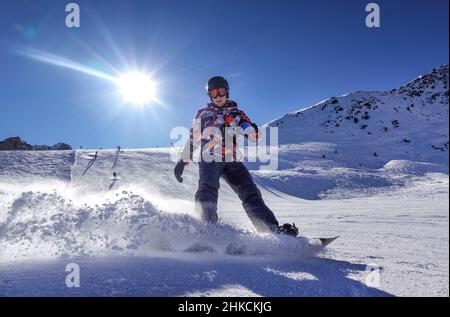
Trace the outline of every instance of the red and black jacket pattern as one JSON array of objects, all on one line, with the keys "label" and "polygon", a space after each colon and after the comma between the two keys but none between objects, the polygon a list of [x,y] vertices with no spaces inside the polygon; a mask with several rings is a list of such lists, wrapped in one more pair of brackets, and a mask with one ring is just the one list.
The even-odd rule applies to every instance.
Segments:
[{"label": "red and black jacket pattern", "polygon": [[[202,153],[209,150],[212,153],[215,149],[217,152],[217,146],[221,146],[222,160],[227,155],[232,155],[233,161],[236,161],[236,137],[234,136],[232,140],[232,145],[227,148],[226,139],[226,134],[233,130],[227,128],[238,128],[246,138],[250,132],[258,133],[258,128],[256,124],[252,122],[242,110],[239,110],[236,102],[228,99],[226,103],[223,107],[217,107],[214,103],[210,103],[204,108],[198,111],[193,123],[193,127],[191,128],[189,140],[186,144],[183,151],[182,158],[186,163],[191,160],[196,149],[195,145],[200,144]],[[216,128],[214,129],[207,129],[209,128]]]}]

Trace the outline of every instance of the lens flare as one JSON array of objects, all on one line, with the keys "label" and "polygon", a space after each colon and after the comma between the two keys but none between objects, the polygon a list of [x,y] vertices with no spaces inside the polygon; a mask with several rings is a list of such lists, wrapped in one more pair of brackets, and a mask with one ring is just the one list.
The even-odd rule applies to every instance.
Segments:
[{"label": "lens flare", "polygon": [[30,48],[16,49],[15,53],[34,60],[56,66],[68,69],[106,80],[110,81],[116,84],[125,103],[130,104],[143,106],[151,103],[155,105],[163,105],[156,95],[156,83],[151,76],[143,72],[137,71],[132,71],[121,75],[114,67],[112,70],[116,75],[111,75],[93,68],[58,55]]}]

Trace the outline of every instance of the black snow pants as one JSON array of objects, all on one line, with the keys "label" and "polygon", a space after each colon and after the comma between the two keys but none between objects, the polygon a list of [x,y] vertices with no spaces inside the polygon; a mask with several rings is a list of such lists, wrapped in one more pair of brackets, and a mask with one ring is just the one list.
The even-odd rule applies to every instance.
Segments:
[{"label": "black snow pants", "polygon": [[255,184],[249,172],[243,163],[239,162],[205,162],[203,161],[199,163],[199,176],[198,189],[195,195],[195,210],[202,220],[214,223],[218,221],[217,207],[218,195],[218,191],[220,187],[219,180],[221,176],[238,195],[241,201],[244,209],[256,229],[261,232],[266,232],[271,230],[274,226],[278,226],[278,222],[273,213],[266,205],[263,200],[261,193]]}]

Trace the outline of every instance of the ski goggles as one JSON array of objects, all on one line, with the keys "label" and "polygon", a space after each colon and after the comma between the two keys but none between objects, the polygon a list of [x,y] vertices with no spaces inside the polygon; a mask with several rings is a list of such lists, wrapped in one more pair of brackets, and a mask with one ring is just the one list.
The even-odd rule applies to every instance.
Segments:
[{"label": "ski goggles", "polygon": [[226,96],[227,92],[226,88],[216,88],[218,89],[213,89],[209,91],[208,90],[208,95],[212,98],[222,97]]}]

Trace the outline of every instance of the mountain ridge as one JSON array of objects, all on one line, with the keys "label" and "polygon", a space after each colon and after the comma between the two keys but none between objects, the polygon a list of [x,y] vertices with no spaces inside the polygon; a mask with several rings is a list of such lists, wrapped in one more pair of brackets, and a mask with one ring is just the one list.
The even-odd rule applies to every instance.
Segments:
[{"label": "mountain ridge", "polygon": [[404,159],[439,163],[448,162],[448,103],[449,99],[448,90],[448,64],[433,69],[430,73],[422,75],[398,88],[385,91],[359,91],[347,93],[338,97],[331,97],[309,107],[294,111],[265,124],[264,127],[278,127],[279,139],[279,144],[300,144],[310,142],[322,142],[333,143],[342,149],[346,147],[347,151],[364,152],[364,155],[372,155],[376,157],[382,152],[390,159]]}]

